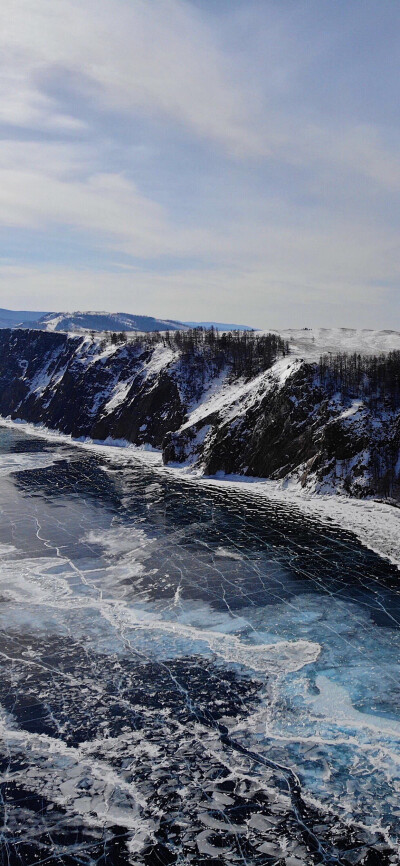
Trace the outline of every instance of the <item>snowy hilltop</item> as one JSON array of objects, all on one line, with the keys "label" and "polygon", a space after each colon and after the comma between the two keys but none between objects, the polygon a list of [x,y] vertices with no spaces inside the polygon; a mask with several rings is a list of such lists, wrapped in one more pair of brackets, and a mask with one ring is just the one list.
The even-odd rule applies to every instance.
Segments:
[{"label": "snowy hilltop", "polygon": [[200,475],[230,474],[275,479],[280,483],[322,493],[339,492],[359,497],[374,496],[400,501],[400,332],[339,329],[297,330],[265,333],[233,332],[223,333],[202,329],[138,335],[72,336],[58,331],[12,330],[0,330],[0,411],[3,416],[39,423],[76,437],[121,440],[162,450],[164,463],[178,465]]}]

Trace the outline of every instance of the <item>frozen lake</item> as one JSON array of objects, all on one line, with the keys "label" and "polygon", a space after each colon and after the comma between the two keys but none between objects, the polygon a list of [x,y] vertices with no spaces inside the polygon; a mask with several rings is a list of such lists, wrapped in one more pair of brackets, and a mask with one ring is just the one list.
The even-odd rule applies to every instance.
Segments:
[{"label": "frozen lake", "polygon": [[128,455],[126,461],[0,427],[0,644],[1,812],[1,864],[66,864],[148,864],[273,864],[285,866],[320,863],[376,865],[398,863],[400,850],[400,614],[399,571],[338,527],[322,525],[285,504],[265,500],[231,489],[201,487],[166,475]]}]

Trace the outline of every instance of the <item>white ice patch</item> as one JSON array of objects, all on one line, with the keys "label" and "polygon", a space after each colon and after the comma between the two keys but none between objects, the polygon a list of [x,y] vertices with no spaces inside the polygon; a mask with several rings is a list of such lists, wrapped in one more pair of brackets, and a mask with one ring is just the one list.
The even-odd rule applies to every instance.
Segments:
[{"label": "white ice patch", "polygon": [[0,455],[0,476],[6,476],[12,473],[35,469],[41,469],[46,468],[52,465],[58,460],[63,459],[55,453],[38,453],[34,454],[28,453],[5,453]]},{"label": "white ice patch", "polygon": [[134,527],[118,526],[114,526],[107,530],[91,530],[85,535],[83,540],[90,544],[99,544],[111,555],[117,555],[126,552],[134,553],[136,551],[145,549],[149,542],[149,538],[146,533],[142,529]]},{"label": "white ice patch", "polygon": [[[32,606],[37,605],[43,605],[63,608],[73,606],[72,591],[68,581],[76,579],[75,573],[71,568],[68,560],[61,558],[38,557],[38,558],[7,559],[2,561],[0,573],[0,590],[4,598],[15,603]],[[64,573],[54,573],[61,568],[64,568]]]},{"label": "white ice patch", "polygon": [[14,545],[10,544],[0,544],[0,558],[6,557],[11,555],[16,556],[14,555],[18,552],[16,547]]},{"label": "white ice patch", "polygon": [[326,676],[322,674],[316,677],[316,685],[319,690],[319,695],[310,697],[309,701],[314,712],[328,720],[336,726],[354,729],[368,728],[380,739],[382,735],[387,734],[400,740],[400,722],[386,718],[378,714],[374,715],[358,711],[353,705],[349,693],[345,688]]},{"label": "white ice patch", "polygon": [[161,619],[155,614],[147,610],[130,607],[120,604],[112,604],[102,603],[101,614],[117,629],[124,633],[128,630],[137,630],[161,632],[196,644],[204,642],[213,653],[228,662],[242,665],[252,670],[277,675],[297,671],[306,665],[315,662],[319,655],[321,648],[318,643],[304,640],[291,641],[285,640],[270,644],[255,645],[243,642],[238,636],[199,628],[178,622]]},{"label": "white ice patch", "polygon": [[242,560],[243,557],[238,553],[232,550],[219,546],[215,551],[215,556],[237,560]]}]

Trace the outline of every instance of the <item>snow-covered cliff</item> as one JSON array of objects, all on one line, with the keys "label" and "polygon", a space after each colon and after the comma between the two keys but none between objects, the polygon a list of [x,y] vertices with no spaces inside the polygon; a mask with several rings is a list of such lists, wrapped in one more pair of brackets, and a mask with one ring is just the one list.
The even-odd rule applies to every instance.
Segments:
[{"label": "snow-covered cliff", "polygon": [[[136,338],[121,343],[31,330],[4,330],[0,332],[0,415],[43,424],[76,437],[124,439],[138,445],[148,444],[163,451],[164,462],[184,465],[203,474],[227,473],[272,478],[321,492],[340,491],[358,496],[375,495],[400,499],[400,395],[394,390],[365,391],[366,372],[359,360],[357,387],[349,376],[333,388],[333,378],[323,377],[319,360],[321,353],[351,351],[354,357],[400,349],[399,332],[309,331],[287,332],[261,356],[261,345],[243,344],[239,361],[232,338],[220,337],[214,346],[207,336],[201,344],[181,343],[179,336],[166,340],[163,336]],[[381,359],[381,369],[386,374],[386,361]]]}]

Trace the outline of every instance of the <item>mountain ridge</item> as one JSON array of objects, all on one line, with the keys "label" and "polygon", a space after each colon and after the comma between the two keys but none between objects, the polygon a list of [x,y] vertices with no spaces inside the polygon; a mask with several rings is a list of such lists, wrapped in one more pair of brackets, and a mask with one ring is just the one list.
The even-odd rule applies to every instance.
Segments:
[{"label": "mountain ridge", "polygon": [[183,322],[179,320],[157,318],[150,316],[138,315],[121,312],[112,313],[105,311],[64,311],[54,312],[16,311],[4,309],[0,309],[0,328],[33,328],[41,330],[75,332],[84,330],[105,331],[152,332],[150,331],[183,330],[192,327],[214,327],[220,330],[254,330],[248,326],[245,326],[213,322]]}]

